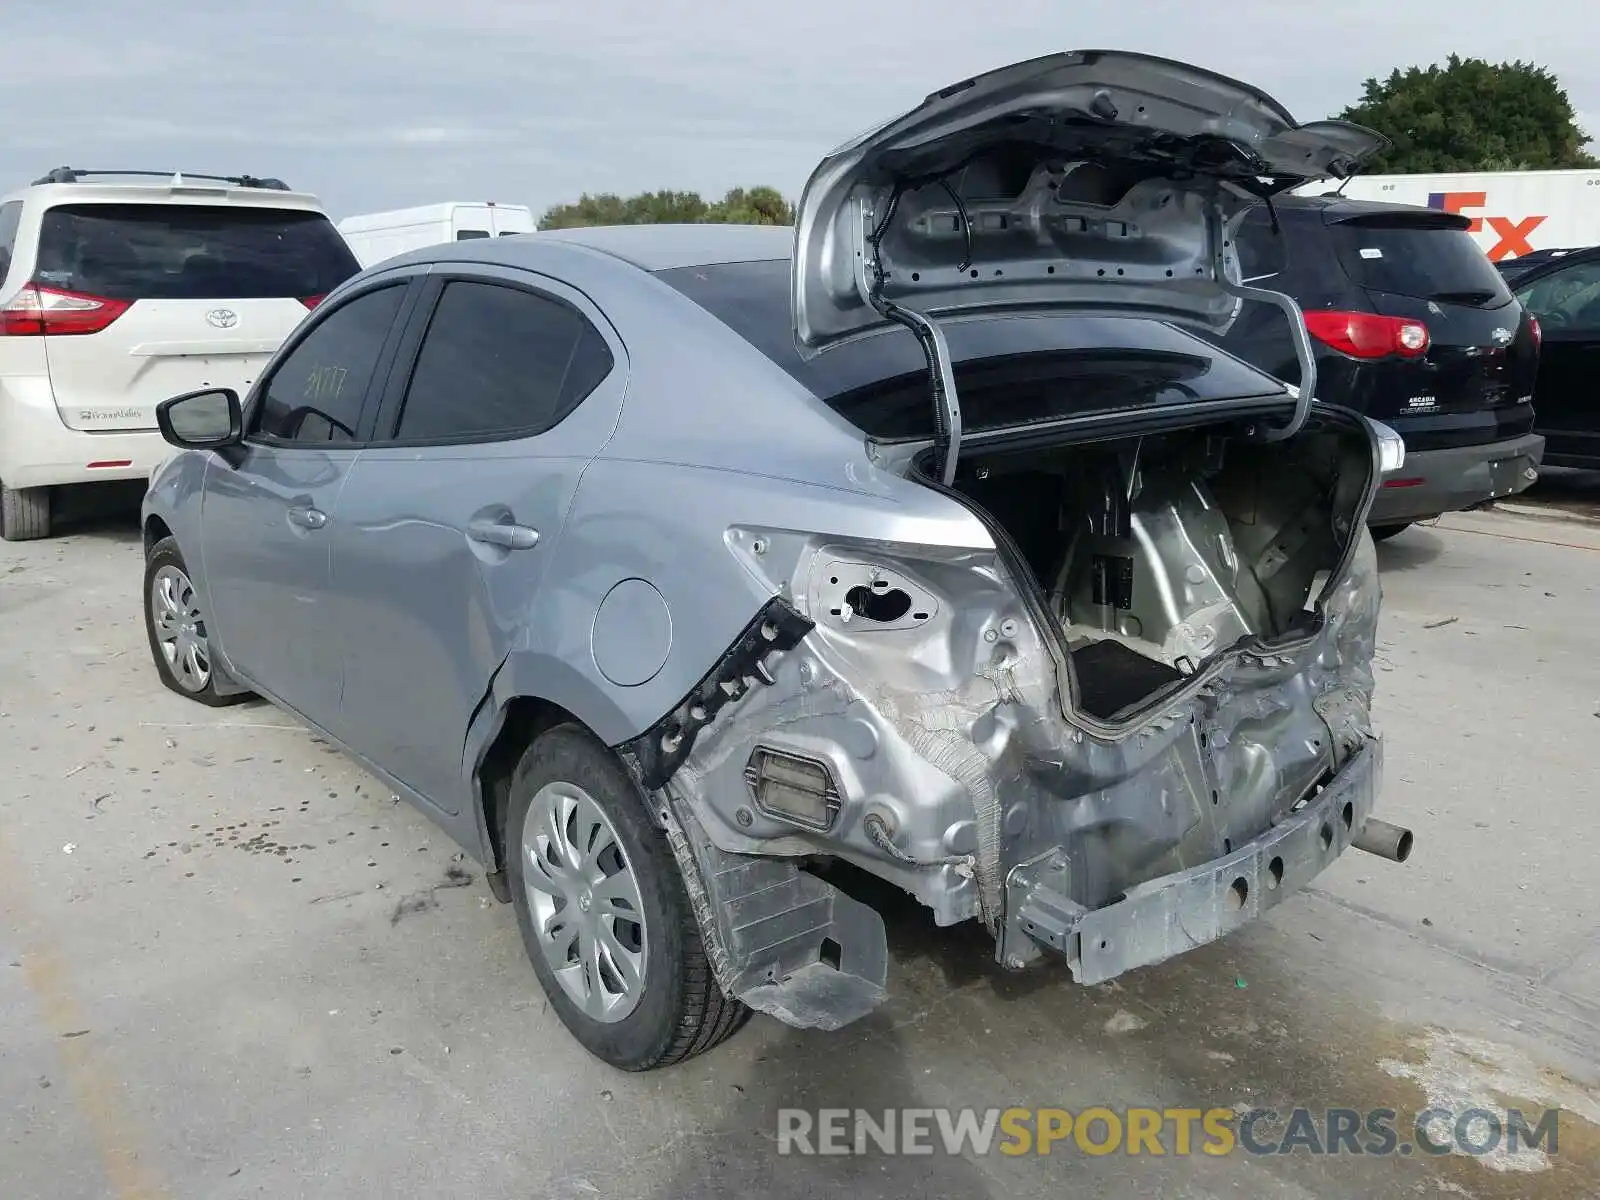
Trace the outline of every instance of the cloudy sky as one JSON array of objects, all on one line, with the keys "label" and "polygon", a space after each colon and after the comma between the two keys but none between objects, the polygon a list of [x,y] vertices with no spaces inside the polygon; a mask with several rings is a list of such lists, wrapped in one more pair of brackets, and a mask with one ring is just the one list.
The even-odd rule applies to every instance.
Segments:
[{"label": "cloudy sky", "polygon": [[1325,116],[1358,97],[1362,79],[1401,66],[1442,61],[1449,53],[1540,62],[1558,73],[1590,134],[1600,135],[1600,24],[1575,19],[1576,0],[1342,0],[1332,4],[1298,0],[1131,0],[1092,6],[1061,0],[794,0],[764,5],[751,0],[283,0],[256,5],[182,0],[77,0],[55,4],[0,0],[0,112],[0,189],[28,181],[55,165],[152,168],[274,175],[320,195],[334,216],[446,199],[490,199],[542,208],[583,192],[681,188],[719,195],[731,185],[769,183],[794,197],[817,158],[858,131],[917,103],[927,92],[987,68],[1059,49],[1109,47],[1181,57],[1264,86],[1304,120]]}]

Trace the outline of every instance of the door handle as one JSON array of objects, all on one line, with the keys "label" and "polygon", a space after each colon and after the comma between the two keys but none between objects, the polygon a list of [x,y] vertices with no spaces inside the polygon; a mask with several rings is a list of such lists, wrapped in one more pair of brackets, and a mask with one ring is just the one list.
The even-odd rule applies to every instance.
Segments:
[{"label": "door handle", "polygon": [[289,521],[293,524],[306,529],[315,530],[323,528],[327,522],[327,514],[313,507],[303,506],[290,507],[287,514]]},{"label": "door handle", "polygon": [[467,535],[471,540],[514,550],[534,548],[539,539],[538,531],[528,526],[487,518],[479,518],[468,523]]}]

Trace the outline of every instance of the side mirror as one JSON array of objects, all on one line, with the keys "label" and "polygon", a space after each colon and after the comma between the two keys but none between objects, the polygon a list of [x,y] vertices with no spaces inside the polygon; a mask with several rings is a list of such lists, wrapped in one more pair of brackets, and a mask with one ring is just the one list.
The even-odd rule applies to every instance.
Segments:
[{"label": "side mirror", "polygon": [[156,408],[157,424],[163,438],[172,445],[182,449],[217,449],[238,443],[242,437],[242,409],[237,391],[225,389],[201,389],[162,401]]}]

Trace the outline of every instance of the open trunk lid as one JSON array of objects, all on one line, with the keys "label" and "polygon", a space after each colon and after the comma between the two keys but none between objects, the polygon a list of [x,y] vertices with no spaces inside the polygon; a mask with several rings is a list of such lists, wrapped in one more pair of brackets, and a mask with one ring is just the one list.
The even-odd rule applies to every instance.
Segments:
[{"label": "open trunk lid", "polygon": [[792,288],[796,337],[803,350],[815,352],[887,322],[885,303],[934,316],[1079,310],[1184,321],[1224,329],[1240,303],[1216,270],[1226,248],[1226,222],[1254,201],[1313,179],[1345,176],[1387,142],[1373,131],[1335,120],[1299,125],[1281,104],[1249,85],[1183,63],[1132,53],[1096,50],[1056,54],[1008,66],[939,90],[915,108],[832,152],[811,174],[798,210]]},{"label": "open trunk lid", "polygon": [[1300,126],[1277,101],[1249,85],[1185,64],[1140,54],[1093,50],[1051,55],[1002,68],[939,90],[914,109],[866,133],[823,159],[807,182],[797,216],[791,290],[796,341],[802,354],[813,354],[895,322],[915,332],[927,361],[940,475],[948,486],[959,458],[963,417],[941,321],[981,316],[1079,313],[1152,318],[1224,333],[1245,298],[1272,303],[1287,313],[1303,380],[1289,420],[1256,433],[1269,441],[1292,436],[1304,421],[1314,392],[1315,362],[1299,307],[1284,294],[1241,286],[1229,230],[1250,204],[1313,179],[1346,175],[1388,143],[1372,130],[1334,120]]}]

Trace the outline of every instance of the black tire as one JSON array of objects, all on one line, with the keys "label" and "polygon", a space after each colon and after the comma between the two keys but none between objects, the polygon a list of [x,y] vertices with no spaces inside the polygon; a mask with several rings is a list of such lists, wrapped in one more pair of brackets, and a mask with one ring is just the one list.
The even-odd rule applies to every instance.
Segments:
[{"label": "black tire", "polygon": [[1406,522],[1398,524],[1393,524],[1370,527],[1370,532],[1375,542],[1383,542],[1410,528],[1413,522]]},{"label": "black tire", "polygon": [[[578,725],[567,724],[548,730],[533,741],[519,762],[512,779],[503,829],[507,877],[526,952],[552,1007],[573,1036],[596,1057],[625,1071],[642,1071],[678,1063],[709,1050],[737,1031],[751,1014],[746,1006],[724,993],[713,974],[679,868],[663,831],[650,818],[644,796],[609,749]],[[552,783],[580,787],[608,819],[639,888],[647,950],[640,994],[632,1010],[618,1021],[604,1022],[582,1011],[556,978],[537,937],[524,878],[527,868],[522,835],[528,810],[541,789]]]},{"label": "black tire", "polygon": [[20,541],[49,538],[51,530],[51,490],[47,487],[14,489],[0,485],[0,537],[7,541]]},{"label": "black tire", "polygon": [[[204,686],[196,689],[181,682],[163,651],[157,630],[153,598],[154,581],[162,568],[174,568],[188,578],[187,568],[175,539],[169,536],[158,541],[148,552],[144,577],[142,604],[149,646],[159,677],[164,685],[185,698],[210,707],[222,707],[236,704],[251,698],[248,692],[235,694],[219,693],[216,686],[220,668],[207,650],[208,671]],[[205,636],[202,619],[201,632]]]}]

